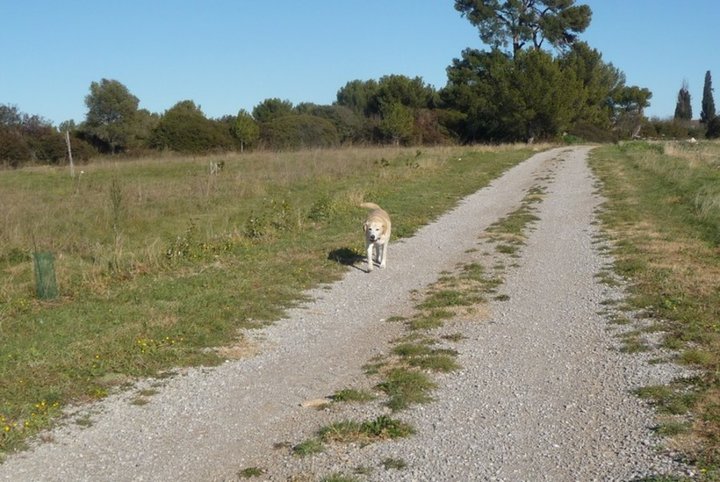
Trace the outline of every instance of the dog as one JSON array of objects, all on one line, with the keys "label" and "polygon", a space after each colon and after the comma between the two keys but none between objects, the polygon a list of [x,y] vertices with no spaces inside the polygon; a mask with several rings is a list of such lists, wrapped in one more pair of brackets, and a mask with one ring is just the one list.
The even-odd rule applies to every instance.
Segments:
[{"label": "dog", "polygon": [[[390,217],[387,212],[374,203],[367,202],[361,204],[360,207],[371,209],[364,223],[363,228],[365,235],[365,242],[367,254],[368,273],[374,270],[374,261],[378,263],[380,268],[386,268],[387,252],[387,248],[391,233],[391,222]],[[373,258],[373,250],[375,255]]]}]

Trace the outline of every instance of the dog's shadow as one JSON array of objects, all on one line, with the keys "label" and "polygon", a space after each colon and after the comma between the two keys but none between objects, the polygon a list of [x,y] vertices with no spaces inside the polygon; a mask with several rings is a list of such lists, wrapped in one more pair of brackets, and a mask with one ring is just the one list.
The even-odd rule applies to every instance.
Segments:
[{"label": "dog's shadow", "polygon": [[367,258],[352,248],[343,247],[330,251],[328,255],[328,259],[343,265],[352,267],[362,271],[367,271],[356,264],[363,261]]}]

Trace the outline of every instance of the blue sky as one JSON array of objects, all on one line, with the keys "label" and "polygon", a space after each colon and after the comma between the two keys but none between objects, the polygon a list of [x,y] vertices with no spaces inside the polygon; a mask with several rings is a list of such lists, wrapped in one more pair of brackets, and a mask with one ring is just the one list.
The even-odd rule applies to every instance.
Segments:
[{"label": "blue sky", "polygon": [[[474,27],[456,11],[451,0],[0,0],[0,44],[4,48],[0,68],[0,104],[16,105],[23,113],[37,114],[57,124],[65,120],[84,121],[86,110],[84,99],[92,82],[105,78],[121,81],[140,101],[140,107],[160,114],[182,100],[193,100],[209,118],[238,113],[239,108],[249,110],[265,99],[275,97],[294,102],[333,103],[338,89],[353,79],[369,80],[394,73],[421,78],[438,89],[446,85],[446,68],[466,47],[484,48]],[[716,0],[577,0],[593,8],[593,21],[581,38],[602,53],[604,60],[625,72],[627,84],[647,87],[654,93],[647,114],[664,118],[673,116],[677,94],[684,80],[689,84],[695,118],[699,117],[705,71],[712,71],[716,105],[720,104],[720,57],[718,35],[720,24],[720,3]]]}]

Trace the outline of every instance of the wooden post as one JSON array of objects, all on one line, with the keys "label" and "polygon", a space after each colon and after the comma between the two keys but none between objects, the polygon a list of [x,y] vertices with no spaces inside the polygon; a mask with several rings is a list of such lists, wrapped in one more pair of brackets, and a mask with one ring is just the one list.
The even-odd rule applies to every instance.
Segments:
[{"label": "wooden post", "polygon": [[70,169],[71,177],[73,178],[75,177],[75,173],[73,160],[71,146],[69,130],[66,130],[66,136],[65,136],[68,153]]}]

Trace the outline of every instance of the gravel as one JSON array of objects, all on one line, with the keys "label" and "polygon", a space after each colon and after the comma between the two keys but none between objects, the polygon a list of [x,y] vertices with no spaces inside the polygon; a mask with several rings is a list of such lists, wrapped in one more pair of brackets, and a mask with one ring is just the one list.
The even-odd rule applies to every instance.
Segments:
[{"label": "gravel", "polygon": [[[671,364],[648,364],[643,356],[622,354],[617,349],[617,339],[601,313],[603,300],[620,298],[622,293],[598,282],[595,275],[610,261],[598,248],[594,214],[602,200],[594,193],[594,179],[586,164],[587,147],[543,151],[512,169],[410,239],[390,243],[387,269],[366,273],[361,263],[339,282],[308,292],[311,301],[288,312],[286,318],[252,335],[251,356],[212,368],[184,369],[169,379],[141,381],[132,389],[67,413],[66,423],[43,436],[29,450],[9,457],[0,467],[0,481],[96,481],[237,480],[242,469],[255,466],[266,471],[258,480],[316,480],[328,474],[362,472],[361,480],[398,481],[539,480],[627,480],[648,475],[690,473],[663,446],[652,430],[657,423],[650,408],[630,392],[635,387],[665,382],[682,374]],[[460,370],[436,377],[435,401],[392,415],[414,425],[417,433],[409,438],[366,445],[333,445],[321,454],[300,458],[292,455],[289,447],[309,438],[321,426],[335,419],[374,417],[388,411],[377,403],[353,404],[321,410],[304,407],[304,402],[325,398],[343,388],[370,386],[362,366],[375,356],[388,354],[392,340],[403,333],[402,324],[386,322],[387,317],[412,313],[415,296],[445,272],[471,260],[493,263],[490,241],[481,236],[488,226],[517,208],[530,188],[541,185],[548,189],[535,214],[539,217],[513,267],[507,267],[501,289],[504,301],[492,301],[486,313],[473,319],[457,319],[442,329],[467,337],[452,345],[459,353]],[[132,402],[146,387],[158,391],[143,406]],[[384,468],[382,460],[402,460],[405,468]]]}]

